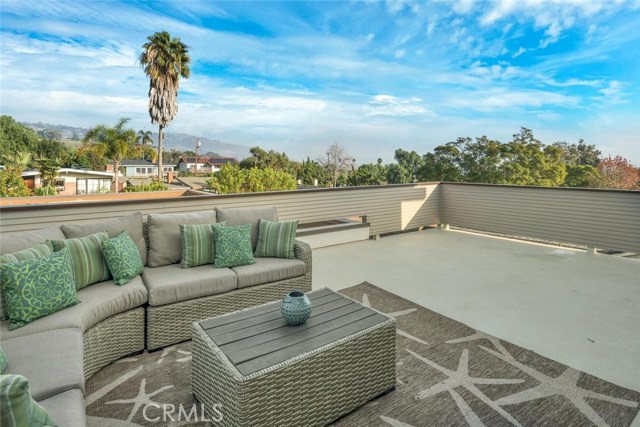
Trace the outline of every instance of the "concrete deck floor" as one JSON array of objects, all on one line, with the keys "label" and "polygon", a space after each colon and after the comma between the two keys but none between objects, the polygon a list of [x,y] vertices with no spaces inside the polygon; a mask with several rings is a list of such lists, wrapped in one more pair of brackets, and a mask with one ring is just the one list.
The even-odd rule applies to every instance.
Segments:
[{"label": "concrete deck floor", "polygon": [[[424,231],[386,237],[381,239],[317,249],[313,252],[313,289],[328,287],[337,290],[366,281],[446,316],[575,368],[622,386],[640,391],[640,261],[605,255],[594,255],[579,251],[450,230],[429,229]],[[640,425],[640,416],[633,425]]]}]

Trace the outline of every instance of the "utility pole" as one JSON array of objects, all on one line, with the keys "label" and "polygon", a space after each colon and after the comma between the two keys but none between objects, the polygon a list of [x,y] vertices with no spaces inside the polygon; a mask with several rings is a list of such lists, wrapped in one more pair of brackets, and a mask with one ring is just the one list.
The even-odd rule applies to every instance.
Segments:
[{"label": "utility pole", "polygon": [[195,143],[196,143],[195,146],[195,173],[197,176],[198,168],[198,148],[200,147],[201,143],[199,138],[196,138]]}]

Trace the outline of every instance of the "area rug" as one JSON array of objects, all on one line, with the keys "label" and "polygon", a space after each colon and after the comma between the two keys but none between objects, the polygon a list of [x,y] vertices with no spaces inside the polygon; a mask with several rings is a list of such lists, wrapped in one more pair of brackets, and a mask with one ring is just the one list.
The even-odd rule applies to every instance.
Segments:
[{"label": "area rug", "polygon": [[[629,426],[639,412],[640,393],[613,384],[554,361],[448,318],[365,282],[340,291],[345,295],[397,319],[397,388],[392,392],[376,399],[354,412],[336,421],[333,425],[342,427],[379,426],[389,427],[455,426]],[[190,387],[191,342],[185,342],[160,351],[122,359],[108,366],[93,376],[86,384],[88,427],[173,426],[219,426],[217,417],[207,417],[194,399]]]}]

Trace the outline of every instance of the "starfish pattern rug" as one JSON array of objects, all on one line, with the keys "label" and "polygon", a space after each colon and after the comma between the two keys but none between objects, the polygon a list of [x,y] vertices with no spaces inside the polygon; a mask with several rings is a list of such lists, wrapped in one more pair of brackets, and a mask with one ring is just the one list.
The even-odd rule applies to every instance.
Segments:
[{"label": "starfish pattern rug", "polygon": [[[395,318],[397,322],[396,370],[397,378],[395,390],[368,403],[334,423],[338,427],[378,426],[383,427],[456,426],[565,426],[630,426],[640,409],[640,393],[624,388],[554,361],[448,318],[365,282],[341,291],[344,295]],[[174,426],[212,426],[225,424],[203,416],[191,392],[190,381],[191,342],[185,342],[151,354],[147,353],[119,360],[94,375],[86,384],[87,423],[89,427]],[[176,408],[174,415],[166,417],[166,406]],[[184,409],[182,417],[176,415],[182,405]]]}]

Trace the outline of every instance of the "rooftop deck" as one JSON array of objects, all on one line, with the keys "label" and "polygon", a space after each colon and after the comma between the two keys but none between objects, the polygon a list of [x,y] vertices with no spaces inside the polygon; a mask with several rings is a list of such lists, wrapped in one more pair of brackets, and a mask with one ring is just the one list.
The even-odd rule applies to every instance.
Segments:
[{"label": "rooftop deck", "polygon": [[328,287],[337,290],[366,281],[470,326],[534,351],[542,355],[625,387],[640,391],[640,377],[637,364],[640,358],[640,260],[606,255],[595,255],[582,251],[451,230],[428,229],[424,231],[401,234],[363,242],[318,249],[313,254],[313,289]]}]

